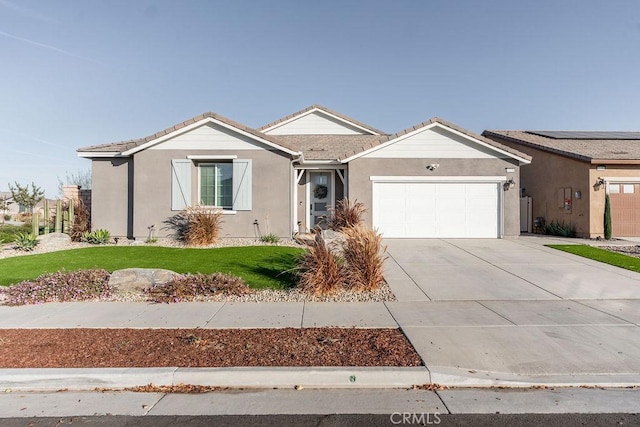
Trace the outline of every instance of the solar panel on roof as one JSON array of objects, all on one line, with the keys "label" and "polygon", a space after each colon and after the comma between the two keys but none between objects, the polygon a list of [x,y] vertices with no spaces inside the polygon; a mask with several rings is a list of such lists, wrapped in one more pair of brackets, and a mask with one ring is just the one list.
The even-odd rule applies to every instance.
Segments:
[{"label": "solar panel on roof", "polygon": [[633,140],[640,139],[640,132],[614,131],[526,131],[528,133],[555,139],[571,139],[594,140]]}]

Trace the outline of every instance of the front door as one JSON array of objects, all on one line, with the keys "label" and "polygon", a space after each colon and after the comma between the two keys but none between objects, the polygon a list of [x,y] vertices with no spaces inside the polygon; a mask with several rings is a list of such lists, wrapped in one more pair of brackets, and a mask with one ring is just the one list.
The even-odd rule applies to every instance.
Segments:
[{"label": "front door", "polygon": [[329,207],[333,204],[332,183],[332,172],[310,172],[310,222],[311,228],[318,226],[324,229],[326,229],[329,216]]}]

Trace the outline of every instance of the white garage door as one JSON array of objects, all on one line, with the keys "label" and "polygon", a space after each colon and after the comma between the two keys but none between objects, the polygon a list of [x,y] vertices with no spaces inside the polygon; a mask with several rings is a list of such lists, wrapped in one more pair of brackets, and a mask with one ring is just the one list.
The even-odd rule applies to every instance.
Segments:
[{"label": "white garage door", "polygon": [[373,224],[386,238],[499,238],[499,183],[478,183],[456,182],[439,183],[433,182],[373,182]]}]

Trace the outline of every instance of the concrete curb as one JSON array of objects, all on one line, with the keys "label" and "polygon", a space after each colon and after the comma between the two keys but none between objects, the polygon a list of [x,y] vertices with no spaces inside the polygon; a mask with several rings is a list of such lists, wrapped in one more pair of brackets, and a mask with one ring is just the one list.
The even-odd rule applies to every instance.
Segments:
[{"label": "concrete curb", "polygon": [[640,385],[640,373],[616,374],[559,374],[537,375],[523,375],[508,373],[480,371],[452,368],[429,368],[431,381],[435,384],[451,387],[511,387],[515,388],[532,387],[632,387]]},{"label": "concrete curb", "polygon": [[35,391],[68,390],[92,390],[98,388],[125,388],[152,384],[156,386],[186,384],[226,387],[268,388],[291,388],[298,386],[305,388],[407,388],[417,384],[426,384],[430,382],[429,371],[424,367],[263,367],[203,368],[186,368],[168,367],[162,368],[47,368],[21,369],[0,369],[0,390]]}]

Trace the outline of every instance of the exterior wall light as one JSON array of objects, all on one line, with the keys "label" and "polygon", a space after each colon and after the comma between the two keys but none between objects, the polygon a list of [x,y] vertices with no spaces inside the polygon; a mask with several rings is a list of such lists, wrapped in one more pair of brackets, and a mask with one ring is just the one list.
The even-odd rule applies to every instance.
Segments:
[{"label": "exterior wall light", "polygon": [[435,171],[439,166],[439,164],[435,163],[433,164],[427,165],[426,168],[430,171]]},{"label": "exterior wall light", "polygon": [[604,178],[600,177],[598,177],[593,187],[595,191],[598,191],[604,184],[605,186],[605,182]]},{"label": "exterior wall light", "polygon": [[513,178],[508,178],[510,179],[503,183],[503,189],[504,191],[508,191],[509,189],[513,189],[515,186],[515,182]]}]

